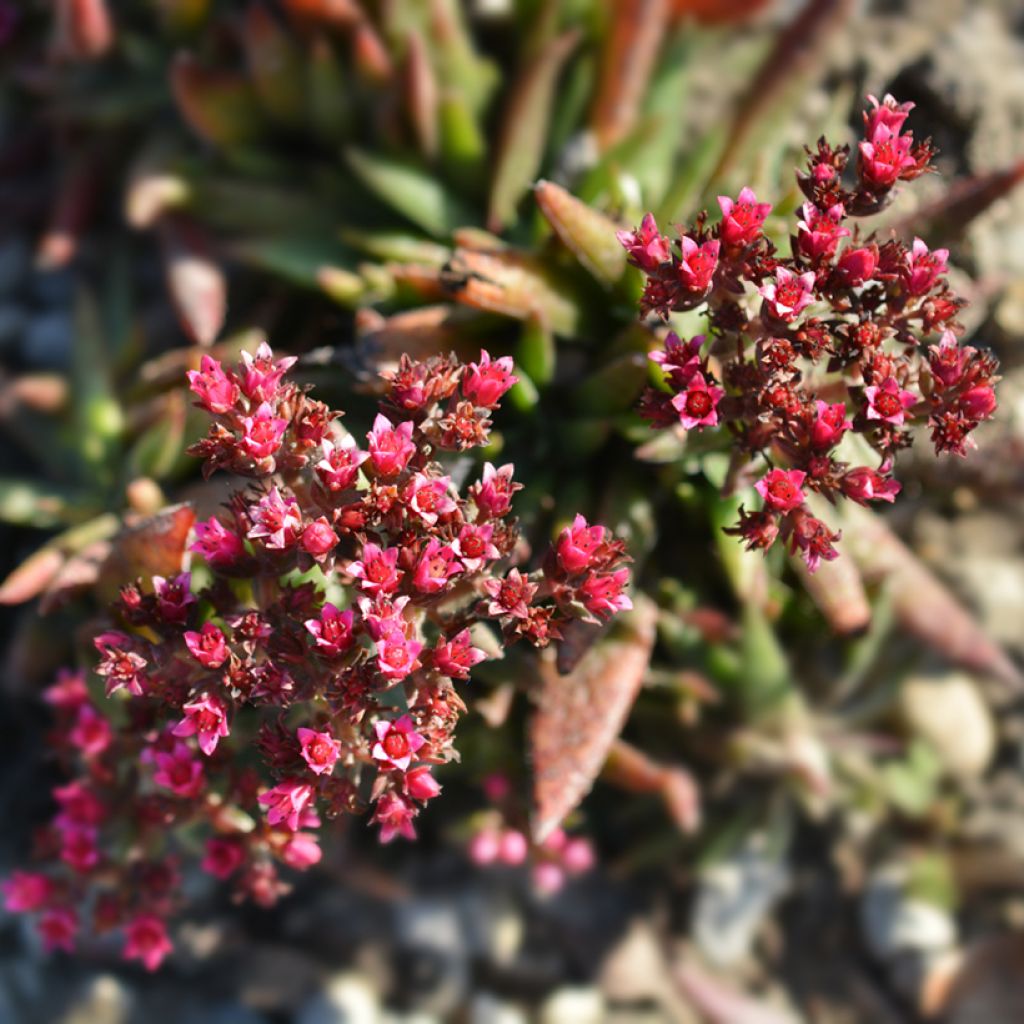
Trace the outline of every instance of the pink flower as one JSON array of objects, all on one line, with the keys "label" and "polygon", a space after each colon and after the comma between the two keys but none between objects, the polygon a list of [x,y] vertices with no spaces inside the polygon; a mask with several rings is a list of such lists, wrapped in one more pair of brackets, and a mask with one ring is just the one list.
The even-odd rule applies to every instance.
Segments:
[{"label": "pink flower", "polygon": [[687,342],[683,342],[675,332],[668,332],[663,350],[655,350],[649,354],[649,359],[660,366],[675,387],[685,388],[696,373],[700,371],[701,361],[699,353],[705,339],[704,335],[695,336]]},{"label": "pink flower", "polygon": [[895,378],[889,377],[881,385],[865,387],[864,392],[869,404],[866,414],[868,419],[899,425],[904,423],[906,410],[912,407],[917,401],[912,392],[902,389]]},{"label": "pink flower", "polygon": [[631,600],[623,591],[629,580],[629,570],[624,568],[607,574],[593,575],[587,579],[579,589],[579,598],[589,613],[602,618],[633,607]]},{"label": "pink flower", "polygon": [[436,594],[445,588],[452,577],[462,571],[462,566],[455,556],[454,548],[442,544],[435,538],[431,538],[425,546],[416,563],[413,575],[413,583],[417,590],[425,594]]},{"label": "pink flower", "polygon": [[772,207],[770,203],[758,203],[755,193],[748,187],[743,187],[735,203],[730,197],[718,196],[718,200],[723,216],[720,228],[720,238],[726,246],[746,246],[755,240],[761,232],[764,221]]},{"label": "pink flower", "polygon": [[543,861],[534,865],[532,869],[532,878],[533,884],[537,891],[545,895],[552,895],[561,890],[565,883],[565,871],[559,864],[549,861]]},{"label": "pink flower", "polygon": [[224,371],[220,362],[207,355],[201,357],[201,369],[197,371],[191,370],[186,373],[190,388],[199,399],[199,405],[214,415],[222,415],[233,409],[238,400],[239,390],[233,378]]},{"label": "pink flower", "polygon": [[899,482],[878,473],[866,467],[858,467],[846,473],[843,477],[840,484],[843,494],[858,503],[864,505],[871,500],[882,500],[892,503],[901,489]]},{"label": "pink flower", "polygon": [[480,514],[480,518],[487,519],[499,518],[507,514],[511,507],[511,496],[523,486],[511,480],[514,469],[513,464],[507,464],[497,469],[490,463],[485,463],[481,480],[472,490],[472,497]]},{"label": "pink flower", "polygon": [[242,843],[237,839],[212,837],[206,840],[205,855],[200,866],[205,871],[222,881],[228,878],[241,867],[245,860],[245,851]]},{"label": "pink flower", "polygon": [[524,863],[530,850],[528,841],[523,833],[514,829],[506,829],[500,835],[498,842],[498,859],[508,866],[517,866]]},{"label": "pink flower", "polygon": [[38,922],[37,929],[45,950],[49,952],[59,949],[69,953],[73,953],[78,927],[78,920],[75,911],[70,908],[55,908],[44,913]]},{"label": "pink flower", "polygon": [[758,290],[764,299],[767,311],[778,320],[788,323],[792,322],[813,300],[813,292],[815,281],[815,274],[809,271],[799,276],[779,265],[776,270],[775,281],[761,286]]},{"label": "pink flower", "polygon": [[426,741],[416,730],[414,722],[409,715],[404,715],[395,721],[379,720],[374,723],[374,729],[377,741],[371,752],[371,756],[380,763],[381,767],[393,769],[404,772],[408,769],[413,757]]},{"label": "pink flower", "polygon": [[677,269],[679,281],[687,291],[702,294],[709,290],[717,266],[721,243],[716,238],[700,244],[685,235],[680,238],[682,256]]},{"label": "pink flower", "polygon": [[852,427],[852,422],[846,418],[846,406],[842,403],[829,404],[818,399],[815,403],[816,409],[816,416],[810,428],[810,441],[813,448],[822,451],[827,450],[835,446],[841,439],[843,434]]},{"label": "pink flower", "polygon": [[476,525],[467,523],[461,527],[459,534],[452,544],[452,548],[467,573],[474,573],[482,570],[488,562],[496,560],[500,557],[500,552],[492,542],[493,524]]},{"label": "pink flower", "polygon": [[229,652],[223,632],[211,622],[206,622],[200,632],[187,631],[183,634],[185,643],[189,651],[198,662],[205,667],[212,670],[220,668],[227,660],[229,656]]},{"label": "pink flower", "polygon": [[324,604],[319,619],[306,620],[305,627],[313,636],[320,653],[327,657],[336,657],[348,650],[354,642],[353,631],[353,612],[349,610],[340,611],[330,602]]},{"label": "pink flower", "polygon": [[797,243],[802,253],[812,260],[831,258],[835,252],[840,239],[851,234],[850,230],[841,225],[846,212],[841,204],[836,204],[824,211],[809,202],[801,207],[802,219],[798,221],[798,230]]},{"label": "pink flower", "polygon": [[435,668],[442,673],[452,678],[467,679],[473,666],[486,659],[486,655],[482,650],[472,647],[470,630],[466,627],[450,641],[439,639],[432,653],[432,661]]},{"label": "pink flower", "polygon": [[382,549],[372,542],[366,542],[363,546],[361,559],[348,564],[347,572],[361,581],[361,589],[372,594],[390,594],[396,590],[404,573],[396,568],[399,548]]},{"label": "pink flower", "polygon": [[239,443],[242,450],[251,458],[257,462],[270,458],[278,451],[288,424],[287,420],[274,416],[274,411],[268,403],[264,402],[257,409],[253,416],[244,417],[241,421],[244,431]]},{"label": "pink flower", "polygon": [[361,597],[358,602],[364,626],[371,639],[377,641],[393,633],[405,634],[409,625],[404,616],[404,610],[410,599],[405,595],[393,600],[386,596],[378,594],[375,598]]},{"label": "pink flower", "polygon": [[281,856],[285,863],[297,870],[306,870],[318,863],[322,858],[322,852],[315,835],[304,832],[298,832],[288,838],[281,850]]},{"label": "pink flower", "polygon": [[258,801],[266,810],[267,821],[271,826],[283,823],[290,831],[298,831],[302,814],[313,798],[313,786],[291,778],[282,782],[259,796]]},{"label": "pink flower", "polygon": [[67,736],[70,742],[87,757],[95,757],[103,753],[112,742],[112,730],[108,721],[89,704],[85,704],[80,707],[75,724]]},{"label": "pink flower", "polygon": [[255,355],[242,351],[241,356],[243,365],[241,385],[244,392],[252,401],[263,403],[272,402],[275,398],[284,374],[296,361],[296,357],[287,357],[275,362],[272,350],[266,342],[261,342]]},{"label": "pink flower", "polygon": [[207,521],[197,521],[194,526],[196,539],[189,549],[201,555],[212,568],[228,568],[245,556],[245,549],[241,538],[226,528],[214,515]]},{"label": "pink flower", "polygon": [[143,685],[145,678],[141,671],[148,665],[145,658],[129,648],[133,641],[127,635],[116,631],[108,631],[95,638],[94,645],[101,655],[101,659],[95,671],[107,679],[106,690],[107,697],[122,687],[127,689],[132,695],[141,696],[144,691]]},{"label": "pink flower", "polygon": [[839,556],[833,545],[840,535],[829,530],[823,522],[801,511],[794,514],[794,521],[790,525],[788,540],[790,550],[794,553],[798,552],[805,562],[810,572],[815,572],[822,560],[831,561]]},{"label": "pink flower", "polygon": [[335,763],[340,755],[340,743],[332,737],[330,733],[325,731],[318,731],[307,728],[298,728],[297,734],[301,747],[301,755],[311,770],[318,775],[328,774],[333,770]]},{"label": "pink flower", "polygon": [[556,551],[559,564],[570,576],[588,569],[592,565],[595,554],[604,542],[606,530],[601,525],[589,526],[583,515],[577,514],[572,525],[563,529],[558,541]]},{"label": "pink flower", "polygon": [[995,410],[997,406],[995,392],[991,385],[980,385],[969,389],[960,396],[959,408],[968,419],[978,421],[988,418]]},{"label": "pink flower", "polygon": [[283,550],[293,545],[298,538],[302,526],[299,506],[293,497],[284,498],[276,485],[250,509],[253,525],[247,533],[248,538],[261,540],[267,549],[276,550]]},{"label": "pink flower", "polygon": [[63,830],[81,826],[95,827],[103,821],[106,815],[105,805],[80,779],[52,789],[52,795],[61,807],[61,812],[54,820],[54,825]]},{"label": "pink flower", "polygon": [[484,828],[477,832],[471,837],[467,847],[467,853],[471,861],[478,866],[482,867],[492,864],[498,859],[500,850],[500,835],[494,828]]},{"label": "pink flower", "polygon": [[784,470],[776,468],[771,470],[755,484],[755,488],[764,500],[767,507],[783,512],[787,512],[802,505],[806,497],[800,486],[807,475],[801,470]]},{"label": "pink flower", "polygon": [[36,911],[44,906],[51,897],[53,890],[53,884],[49,877],[40,873],[17,871],[12,872],[11,877],[0,884],[0,888],[5,898],[5,910],[16,913]]},{"label": "pink flower", "polygon": [[348,437],[337,446],[327,439],[322,442],[323,458],[315,465],[315,470],[324,487],[333,493],[347,489],[355,484],[359,468],[370,456],[368,452],[361,451],[356,447],[354,439]]},{"label": "pink flower", "polygon": [[716,425],[718,421],[717,407],[725,392],[722,388],[709,384],[702,373],[697,372],[691,378],[685,390],[673,397],[671,404],[678,412],[681,425],[688,430]]},{"label": "pink flower", "polygon": [[950,329],[942,333],[939,345],[930,347],[928,351],[929,366],[934,376],[946,387],[950,387],[959,382],[962,377],[969,358],[976,350],[969,348],[960,348],[956,335]]},{"label": "pink flower", "polygon": [[501,803],[511,794],[512,786],[507,776],[499,772],[489,774],[482,780],[482,787],[486,798],[492,803]]},{"label": "pink flower", "polygon": [[518,569],[512,568],[504,579],[488,579],[483,582],[484,589],[491,598],[487,608],[487,614],[491,616],[509,616],[520,619],[526,619],[529,615],[529,605],[538,588],[523,577]]},{"label": "pink flower", "polygon": [[306,525],[301,536],[300,547],[317,562],[323,562],[340,540],[325,516],[321,516],[316,520]]},{"label": "pink flower", "polygon": [[643,217],[640,228],[635,231],[618,231],[616,236],[621,245],[626,249],[630,262],[645,270],[653,270],[672,257],[668,238],[660,235],[655,219],[650,212]]},{"label": "pink flower", "polygon": [[377,801],[372,822],[381,825],[379,839],[382,844],[389,844],[397,835],[412,840],[417,837],[413,823],[416,808],[400,795],[393,792],[385,792]]},{"label": "pink flower", "polygon": [[876,97],[869,94],[867,97],[872,109],[863,112],[865,135],[870,141],[874,138],[879,128],[883,126],[891,132],[899,133],[909,114],[916,105],[912,102],[898,103],[891,94],[886,94],[880,104]]},{"label": "pink flower", "polygon": [[60,858],[74,870],[80,873],[86,873],[94,869],[100,862],[100,855],[96,842],[97,830],[93,827],[75,825],[62,830]]},{"label": "pink flower", "polygon": [[890,187],[897,181],[903,172],[916,167],[916,162],[911,153],[914,138],[909,134],[900,134],[884,123],[878,123],[870,139],[859,143],[859,153],[858,168],[861,178],[870,186],[883,189]]},{"label": "pink flower", "polygon": [[416,445],[412,442],[413,423],[407,420],[396,427],[382,414],[378,414],[374,422],[373,429],[368,435],[370,462],[375,473],[379,476],[386,478],[398,476],[405,468],[416,449]]},{"label": "pink flower", "polygon": [[913,296],[922,296],[928,293],[940,277],[947,272],[948,249],[942,248],[930,251],[925,242],[915,237],[911,252],[906,255],[901,278],[909,294]]},{"label": "pink flower", "polygon": [[184,623],[187,617],[189,606],[195,603],[196,597],[191,592],[191,573],[184,572],[169,580],[161,576],[152,577],[158,613],[165,621],[173,623]]},{"label": "pink flower", "polygon": [[389,680],[396,682],[406,678],[418,665],[417,657],[424,647],[419,641],[406,638],[402,632],[395,630],[382,635],[376,642],[378,671]]},{"label": "pink flower", "polygon": [[512,374],[513,362],[511,357],[502,357],[492,362],[491,357],[485,350],[481,350],[480,363],[468,363],[461,385],[463,394],[467,400],[478,406],[489,409],[494,408],[499,404],[501,397],[519,380]]},{"label": "pink flower", "polygon": [[853,287],[861,285],[870,280],[874,276],[878,263],[878,253],[876,245],[860,248],[846,249],[838,261],[836,268],[836,272],[846,286]]},{"label": "pink flower", "polygon": [[593,846],[586,838],[581,837],[569,838],[561,850],[562,864],[570,874],[581,874],[592,869],[595,863],[595,856]]},{"label": "pink flower", "polygon": [[188,746],[176,741],[171,752],[156,751],[153,756],[157,768],[153,777],[155,783],[182,797],[193,798],[199,795],[204,785],[203,769],[201,763],[196,759]]},{"label": "pink flower", "polygon": [[84,673],[62,669],[57,672],[56,681],[42,692],[44,701],[53,707],[63,710],[73,710],[89,699],[89,691],[85,681]]},{"label": "pink flower", "polygon": [[406,793],[416,800],[426,801],[435,798],[441,792],[441,787],[431,773],[430,766],[422,765],[408,771],[404,778]]},{"label": "pink flower", "polygon": [[146,969],[151,972],[156,970],[167,956],[174,950],[168,937],[164,921],[152,913],[138,915],[125,926],[125,943],[123,955],[126,960],[136,959],[141,960]]},{"label": "pink flower", "polygon": [[221,699],[214,695],[206,695],[201,698],[182,705],[186,716],[171,730],[173,735],[179,737],[197,736],[197,741],[201,751],[208,756],[212,755],[218,745],[219,739],[230,734],[226,707]]},{"label": "pink flower", "polygon": [[422,473],[416,472],[405,488],[403,497],[409,509],[430,526],[435,525],[440,517],[448,515],[458,507],[448,493],[451,482],[448,476],[429,477]]}]

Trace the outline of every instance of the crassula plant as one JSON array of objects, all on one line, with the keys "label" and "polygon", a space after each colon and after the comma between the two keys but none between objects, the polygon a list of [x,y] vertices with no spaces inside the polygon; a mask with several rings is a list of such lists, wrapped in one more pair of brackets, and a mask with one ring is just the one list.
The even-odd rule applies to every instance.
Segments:
[{"label": "crassula plant", "polygon": [[[705,213],[673,243],[648,214],[637,230],[619,233],[631,262],[646,274],[641,315],[705,310],[709,333],[684,340],[673,333],[651,357],[664,373],[664,388],[646,390],[641,412],[655,427],[724,428],[732,435],[734,453],[728,487],[753,479],[761,507],[742,510],[734,531],[753,549],[767,550],[780,538],[812,568],[835,557],[838,534],[809,510],[807,495],[816,494],[829,501],[892,502],[901,487],[892,475],[896,454],[912,442],[911,426],[926,423],[937,452],[965,453],[973,429],[996,409],[994,356],[959,344],[956,316],[963,303],[945,280],[947,249],[930,249],[919,237],[909,247],[899,240],[865,236],[847,222],[882,211],[893,198],[895,185],[930,171],[933,149],[928,141],[916,143],[904,125],[913,106],[886,95],[882,102],[870,96],[852,182],[844,184],[850,147],[834,148],[821,138],[797,180],[805,198],[791,236],[789,256],[777,250],[762,229],[771,208],[745,187],[736,199],[720,196],[721,220],[709,227]],[[842,445],[846,434],[861,434],[871,447]],[[859,458],[864,450],[874,452],[874,462]]]},{"label": "crassula plant", "polygon": [[123,929],[125,955],[155,969],[171,948],[165,922],[181,903],[178,868],[181,851],[200,841],[205,872],[234,883],[236,895],[267,905],[285,889],[278,865],[307,869],[322,857],[317,835],[322,818],[371,810],[381,841],[415,837],[415,817],[441,791],[433,768],[454,759],[454,731],[465,706],[457,688],[476,664],[522,638],[543,647],[573,618],[596,623],[629,606],[625,545],[578,515],[532,571],[528,547],[512,517],[513,466],[484,463],[480,478],[464,489],[453,478],[471,472],[467,450],[487,444],[492,413],[515,380],[508,357],[463,365],[449,357],[400,362],[363,446],[340,426],[340,416],[284,378],[294,359],[276,359],[265,344],[233,371],[206,355],[189,383],[213,425],[191,452],[203,458],[206,476],[222,468],[250,480],[219,514],[196,524],[193,571],[126,584],[112,610],[114,623],[94,640],[109,702],[94,701],[84,673],[66,673],[46,693],[56,718],[52,742],[71,779],[53,792],[59,811],[36,843],[43,869],[17,873],[3,885],[9,909],[35,912],[47,947],[72,949],[78,928]]}]

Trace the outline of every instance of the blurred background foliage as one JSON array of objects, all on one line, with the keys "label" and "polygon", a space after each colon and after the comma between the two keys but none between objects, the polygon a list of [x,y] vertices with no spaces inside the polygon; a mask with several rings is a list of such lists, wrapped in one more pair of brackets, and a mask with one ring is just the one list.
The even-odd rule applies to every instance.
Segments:
[{"label": "blurred background foliage", "polygon": [[[740,0],[377,0],[125,0],[0,4],[0,331],[1,515],[5,528],[6,679],[12,726],[4,814],[30,821],[46,802],[23,791],[29,747],[46,724],[27,696],[73,654],[118,582],[180,561],[184,500],[209,515],[225,495],[181,453],[202,429],[181,383],[204,351],[226,359],[263,338],[299,356],[301,376],[361,426],[381,372],[405,353],[513,354],[518,376],[487,457],[512,462],[527,483],[517,509],[535,542],[581,511],[627,536],[636,564],[636,613],[608,636],[570,635],[553,662],[508,657],[476,672],[458,767],[415,861],[454,856],[440,840],[466,836],[487,773],[509,773],[537,840],[568,818],[595,838],[605,877],[628,889],[604,943],[621,951],[624,919],[645,906],[667,989],[636,995],[682,1021],[902,1020],[924,1011],[984,1024],[1021,1019],[993,977],[1019,960],[1020,907],[997,897],[1024,867],[1019,700],[1024,579],[1019,347],[1024,311],[1024,206],[1014,188],[1024,173],[1024,45],[1015,4]],[[778,551],[764,561],[721,534],[744,495],[721,496],[729,439],[652,433],[633,411],[658,333],[635,317],[640,285],[614,235],[652,209],[662,223],[683,222],[747,183],[775,206],[765,231],[782,248],[800,197],[792,174],[806,141],[851,142],[864,92],[888,92],[918,104],[910,126],[938,142],[942,174],[905,191],[879,227],[952,248],[956,287],[971,298],[967,336],[997,349],[1007,369],[999,416],[966,462],[909,461],[901,506],[888,518],[858,509],[843,520],[843,557],[810,577]],[[361,839],[347,837],[321,887],[378,870],[379,855]],[[794,962],[821,937],[832,944],[842,981]],[[578,918],[528,903],[550,933]],[[535,1004],[565,981],[557,972],[517,999]],[[678,315],[679,334],[699,333],[699,316]]]}]

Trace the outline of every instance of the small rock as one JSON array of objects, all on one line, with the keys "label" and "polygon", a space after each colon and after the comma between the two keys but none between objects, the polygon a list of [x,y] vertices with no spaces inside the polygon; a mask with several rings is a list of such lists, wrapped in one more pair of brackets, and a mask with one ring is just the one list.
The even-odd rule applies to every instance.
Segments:
[{"label": "small rock", "polygon": [[55,369],[65,369],[70,361],[73,344],[74,330],[72,316],[66,311],[51,311],[32,317],[28,322],[21,341],[22,359],[29,365],[36,368]]},{"label": "small rock", "polygon": [[966,779],[977,778],[986,771],[994,755],[997,742],[996,730],[991,713],[974,680],[964,672],[909,677],[902,686],[900,700],[903,713],[911,729],[934,748],[944,768],[955,777]]},{"label": "small rock", "polygon": [[600,991],[591,987],[564,987],[551,994],[544,1002],[540,1009],[538,1019],[540,1024],[565,1024],[570,1021],[574,1024],[602,1024],[605,1018],[605,1006],[603,997]]},{"label": "small rock", "polygon": [[125,1024],[131,1012],[133,1000],[130,993],[117,978],[111,975],[99,975],[91,980],[82,992],[59,1019],[60,1024]]},{"label": "small rock", "polygon": [[313,996],[300,1008],[295,1017],[295,1024],[380,1024],[382,1017],[380,1003],[377,993],[361,976],[350,973],[342,973],[331,978],[320,992]]},{"label": "small rock", "polygon": [[952,947],[957,939],[956,925],[949,913],[937,906],[919,899],[909,898],[905,895],[906,871],[899,866],[890,866],[877,871],[867,886],[861,908],[861,922],[867,944],[872,953],[881,960],[888,960],[906,953],[929,954],[941,952]]},{"label": "small rock", "polygon": [[470,983],[469,949],[465,940],[467,929],[454,899],[416,899],[402,906],[397,910],[396,929],[400,945],[396,955],[397,963],[395,974],[401,981],[400,1001],[408,1007],[414,1006],[448,1017],[464,999]]},{"label": "small rock", "polygon": [[512,1004],[507,1003],[488,993],[482,992],[473,996],[468,1007],[467,1018],[467,1024],[527,1024],[528,1018],[525,1012],[520,1008]]}]

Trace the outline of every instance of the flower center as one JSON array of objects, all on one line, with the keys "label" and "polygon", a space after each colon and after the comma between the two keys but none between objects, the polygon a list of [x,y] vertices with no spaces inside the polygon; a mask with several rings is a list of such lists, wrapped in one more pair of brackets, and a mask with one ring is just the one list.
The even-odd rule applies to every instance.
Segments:
[{"label": "flower center", "polygon": [[409,752],[409,744],[405,734],[397,731],[391,731],[386,736],[382,742],[383,749],[391,759],[396,759],[406,756]]},{"label": "flower center", "polygon": [[385,652],[385,660],[391,667],[398,667],[405,663],[406,659],[406,651],[404,645],[400,643],[388,645]]},{"label": "flower center", "polygon": [[688,392],[685,405],[687,413],[692,417],[697,418],[702,418],[708,415],[712,409],[712,401],[708,392],[703,390],[693,390]]},{"label": "flower center", "polygon": [[773,498],[782,503],[787,503],[795,498],[796,494],[796,489],[790,480],[786,477],[780,477],[775,480],[769,485],[768,489]]},{"label": "flower center", "polygon": [[881,413],[883,417],[890,417],[896,415],[902,410],[902,405],[898,397],[894,394],[890,392],[882,392],[876,395],[874,404],[876,409]]},{"label": "flower center", "polygon": [[460,546],[463,554],[471,558],[475,558],[483,555],[484,545],[482,538],[476,534],[470,534],[462,539]]}]

